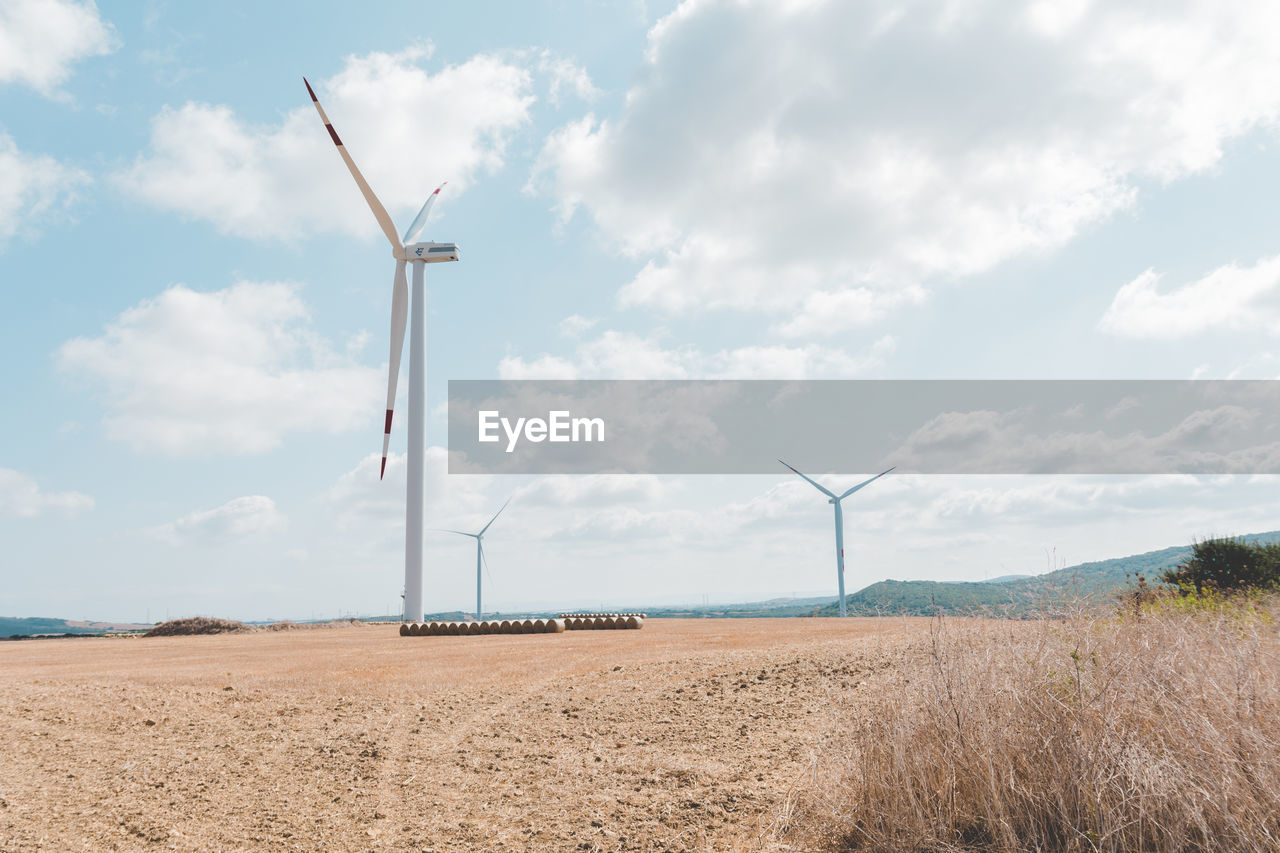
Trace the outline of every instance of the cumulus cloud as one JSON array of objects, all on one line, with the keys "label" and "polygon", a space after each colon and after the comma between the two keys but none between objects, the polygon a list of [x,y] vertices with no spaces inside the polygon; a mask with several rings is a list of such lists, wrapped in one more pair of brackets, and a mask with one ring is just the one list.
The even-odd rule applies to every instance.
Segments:
[{"label": "cumulus cloud", "polygon": [[151,528],[150,533],[155,538],[176,546],[199,543],[222,543],[240,540],[262,534],[280,526],[284,520],[271,499],[265,496],[255,495],[236,498],[216,508],[193,512],[166,524]]},{"label": "cumulus cloud", "polygon": [[180,284],[121,313],[99,336],[75,338],[61,347],[56,355],[61,369],[100,388],[109,413],[104,421],[110,438],[130,444],[137,452],[174,454],[257,453],[278,446],[287,434],[316,431],[330,433],[366,426],[383,405],[379,401],[380,371],[360,365],[314,332],[296,284],[241,282],[223,290],[201,294]]},{"label": "cumulus cloud", "polygon": [[1075,429],[1065,420],[1052,427],[1036,422],[1043,414],[1031,406],[1011,411],[942,412],[911,432],[890,457],[906,468],[935,473],[1085,473],[1102,472],[1124,474],[1199,472],[1218,473],[1280,472],[1280,445],[1264,427],[1266,410],[1225,403],[1180,414],[1172,421],[1153,418],[1148,424],[1114,424],[1086,423]]},{"label": "cumulus cloud", "polygon": [[[160,208],[210,222],[223,232],[259,239],[290,239],[309,232],[347,233],[376,239],[379,229],[323,129],[300,81],[294,94],[299,105],[274,124],[254,125],[243,120],[228,106],[190,102],[164,110],[152,120],[150,148],[116,178],[121,187]],[[405,224],[440,180],[448,180],[452,192],[462,191],[478,174],[501,166],[510,134],[528,120],[531,82],[529,72],[494,55],[480,54],[460,64],[427,70],[430,48],[418,46],[398,53],[375,53],[349,58],[337,76],[312,82],[335,129],[388,210]]]},{"label": "cumulus cloud", "polygon": [[1099,329],[1121,336],[1146,339],[1177,339],[1208,331],[1263,330],[1274,334],[1280,330],[1280,256],[1272,256],[1245,268],[1229,263],[1197,280],[1163,292],[1159,290],[1160,274],[1150,268],[1118,290],[1111,304],[1098,323]]},{"label": "cumulus cloud", "polygon": [[0,4],[0,83],[19,82],[49,96],[69,78],[73,64],[86,58],[107,54],[116,48],[117,41],[110,25],[102,19],[93,1],[78,3],[67,0],[3,0]]},{"label": "cumulus cloud", "polygon": [[676,482],[651,475],[551,475],[540,477],[517,491],[516,497],[523,505],[566,507],[598,507],[617,504],[651,503],[678,490]]},{"label": "cumulus cloud", "polygon": [[90,496],[77,492],[43,492],[32,478],[12,469],[0,468],[0,516],[28,518],[50,511],[71,515],[94,508],[94,500]]},{"label": "cumulus cloud", "polygon": [[666,347],[659,334],[648,336],[609,330],[593,339],[579,342],[571,356],[544,354],[531,358],[507,355],[498,365],[499,377],[505,379],[578,379],[582,378],[645,379],[721,378],[744,379],[791,379],[845,377],[864,374],[880,365],[896,346],[892,336],[883,336],[860,353],[813,344],[799,346],[777,345],[754,345],[708,352],[692,346]]},{"label": "cumulus cloud", "polygon": [[19,234],[33,232],[37,226],[60,216],[65,217],[77,196],[77,191],[91,180],[82,170],[67,166],[48,156],[27,154],[21,151],[10,136],[0,132],[0,243]]},{"label": "cumulus cloud", "polygon": [[1220,160],[1225,143],[1256,127],[1274,125],[1280,105],[1280,59],[1270,35],[1280,29],[1280,7],[1266,0],[1192,0],[1177,4],[1149,1],[915,4],[892,0],[857,3],[686,0],[650,30],[645,60],[616,117],[584,116],[551,134],[530,186],[551,195],[565,218],[582,209],[619,250],[645,263],[620,293],[621,302],[675,312],[719,308],[782,312],[781,334],[836,333],[922,299],[928,287],[990,269],[1013,256],[1060,247],[1086,228],[1132,203],[1141,180],[1169,181],[1207,169]]},{"label": "cumulus cloud", "polygon": [[549,50],[543,50],[537,53],[537,68],[548,80],[548,98],[553,105],[560,105],[564,92],[570,92],[579,99],[588,102],[596,100],[600,95],[600,90],[595,87],[586,69],[569,59]]}]

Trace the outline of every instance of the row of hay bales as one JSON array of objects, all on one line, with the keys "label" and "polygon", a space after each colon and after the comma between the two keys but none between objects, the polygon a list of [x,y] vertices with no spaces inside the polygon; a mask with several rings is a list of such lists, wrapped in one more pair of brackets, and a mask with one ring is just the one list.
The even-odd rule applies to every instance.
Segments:
[{"label": "row of hay bales", "polygon": [[565,624],[567,630],[640,629],[644,623],[644,614],[566,614],[561,617]]},{"label": "row of hay bales", "polygon": [[449,622],[442,621],[403,623],[400,628],[400,636],[451,636],[491,634],[561,633],[566,630],[566,622],[560,619],[504,620]]}]

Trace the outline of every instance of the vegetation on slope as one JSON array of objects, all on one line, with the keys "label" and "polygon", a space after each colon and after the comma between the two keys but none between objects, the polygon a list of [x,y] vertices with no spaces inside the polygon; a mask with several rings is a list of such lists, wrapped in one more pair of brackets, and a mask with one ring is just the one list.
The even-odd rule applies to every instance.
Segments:
[{"label": "vegetation on slope", "polygon": [[[1041,611],[1089,601],[1104,601],[1142,577],[1157,579],[1193,558],[1195,550],[1201,543],[1172,547],[1125,557],[1079,564],[1041,575],[1000,582],[944,583],[929,581],[883,581],[869,586],[847,597],[850,615],[920,615],[988,613],[992,615],[1027,616]],[[1213,543],[1232,542],[1237,549],[1258,550],[1275,555],[1273,565],[1280,565],[1280,530],[1227,540],[1213,539],[1203,541]],[[838,611],[837,603],[833,601],[820,609],[818,615],[835,615]]]}]

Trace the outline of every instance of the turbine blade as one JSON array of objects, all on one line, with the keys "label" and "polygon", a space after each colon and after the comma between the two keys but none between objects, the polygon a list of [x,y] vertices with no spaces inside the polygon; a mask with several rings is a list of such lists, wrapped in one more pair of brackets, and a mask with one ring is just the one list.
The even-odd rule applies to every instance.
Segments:
[{"label": "turbine blade", "polygon": [[415,242],[425,226],[429,212],[432,206],[446,182],[444,182],[432,192],[404,234],[403,243],[408,244]]},{"label": "turbine blade", "polygon": [[379,224],[392,245],[393,249],[399,249],[403,246],[399,241],[393,221],[366,181],[338,136],[305,76],[304,82],[314,105],[340,154]]},{"label": "turbine blade", "polygon": [[393,283],[388,384],[380,481],[385,474],[398,378],[398,374],[406,328],[409,296],[405,260],[398,260]]},{"label": "turbine blade", "polygon": [[815,481],[780,459],[778,461],[786,467],[825,494],[834,499],[837,498],[835,494]]},{"label": "turbine blade", "polygon": [[488,523],[483,528],[478,535],[483,535],[510,502],[511,498],[508,499]]},{"label": "turbine blade", "polygon": [[447,532],[470,537],[474,538],[478,538],[478,534],[470,533],[449,529],[432,528],[428,530],[435,532]]},{"label": "turbine blade", "polygon": [[493,578],[487,562],[487,557],[485,554],[481,544],[480,550],[481,558],[485,573],[489,580],[491,589],[493,585]]},{"label": "turbine blade", "polygon": [[892,467],[852,487],[837,498],[842,499],[850,495],[859,490],[893,470],[897,466]]}]

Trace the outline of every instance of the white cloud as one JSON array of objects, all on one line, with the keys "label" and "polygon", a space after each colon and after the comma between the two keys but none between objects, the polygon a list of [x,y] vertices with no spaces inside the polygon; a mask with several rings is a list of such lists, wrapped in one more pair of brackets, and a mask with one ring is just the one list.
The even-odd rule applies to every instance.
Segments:
[{"label": "white cloud", "polygon": [[602,94],[593,84],[587,71],[572,61],[549,50],[543,50],[538,54],[537,69],[547,77],[549,89],[548,98],[553,105],[560,105],[563,91],[570,91],[581,100],[589,102],[596,100]]},{"label": "white cloud", "polygon": [[271,499],[265,496],[253,495],[234,499],[216,508],[193,512],[171,522],[150,529],[149,533],[155,538],[176,546],[198,543],[219,543],[239,540],[263,534],[280,526],[284,520]]},{"label": "white cloud", "polygon": [[0,132],[0,243],[18,234],[33,232],[36,226],[57,218],[65,220],[80,188],[89,182],[89,176],[83,171],[67,166],[48,156],[26,154],[19,150],[12,137]]},{"label": "white cloud", "polygon": [[294,284],[242,282],[223,290],[202,294],[179,284],[121,313],[99,337],[71,339],[56,353],[61,368],[101,389],[109,414],[105,420],[108,436],[147,454],[259,453],[274,447],[288,434],[313,431],[337,432],[381,422],[380,371],[357,364],[312,331],[304,304]]},{"label": "white cloud", "polygon": [[1280,330],[1280,257],[1275,255],[1243,268],[1233,264],[1222,266],[1200,279],[1162,293],[1157,289],[1161,275],[1150,269],[1119,289],[1098,325],[1102,330],[1126,337],[1153,339],[1176,339],[1207,331],[1233,331],[1260,329],[1273,333]]},{"label": "white cloud", "polygon": [[819,377],[845,377],[863,374],[879,366],[896,345],[891,335],[880,338],[861,353],[853,354],[841,349],[812,344],[803,346],[759,345],[707,352],[692,346],[665,348],[658,335],[648,337],[609,329],[596,338],[578,343],[572,356],[568,357],[545,354],[529,359],[518,356],[504,357],[497,367],[502,379],[576,379],[581,378],[648,379],[719,378],[748,379],[799,379]]},{"label": "white cloud", "polygon": [[560,335],[571,338],[578,338],[595,326],[599,321],[595,318],[589,318],[574,314],[565,318],[559,323],[558,328]]},{"label": "white cloud", "polygon": [[[190,102],[178,108],[165,108],[152,122],[150,149],[116,177],[122,187],[158,207],[210,222],[224,232],[258,239],[290,239],[315,231],[377,237],[379,230],[299,81],[296,106],[278,124],[254,126],[242,121],[229,106]],[[447,179],[451,191],[461,191],[478,174],[501,166],[509,134],[528,120],[530,77],[524,70],[488,54],[430,72],[422,66],[431,51],[420,47],[394,54],[376,53],[350,58],[336,77],[312,83],[337,133],[388,210],[404,225],[438,183]]]},{"label": "white cloud", "polygon": [[538,507],[599,507],[614,504],[652,503],[678,490],[675,481],[651,475],[549,475],[540,477],[517,491],[516,497],[522,505]]},{"label": "white cloud", "polygon": [[103,20],[94,2],[75,3],[68,0],[0,0],[0,83],[21,82],[49,96],[71,75],[71,66],[82,59],[106,54],[115,49],[117,42],[111,26]]},{"label": "white cloud", "polygon": [[80,492],[42,492],[35,480],[17,471],[0,467],[0,516],[30,518],[48,510],[70,515],[94,508],[94,499]]},{"label": "white cloud", "polygon": [[551,193],[564,216],[583,208],[617,249],[646,263],[620,294],[621,302],[677,312],[724,307],[792,314],[776,331],[791,335],[835,333],[923,297],[924,288],[984,271],[1016,255],[1056,248],[1133,201],[1140,180],[1168,181],[1209,168],[1219,160],[1225,143],[1256,127],[1274,125],[1280,108],[1280,58],[1271,35],[1280,30],[1280,7],[1268,0],[1119,0],[1115,2],[914,4],[895,1],[787,3],[687,0],[650,30],[646,59],[617,117],[588,116],[556,130],[545,145],[531,186]]}]

